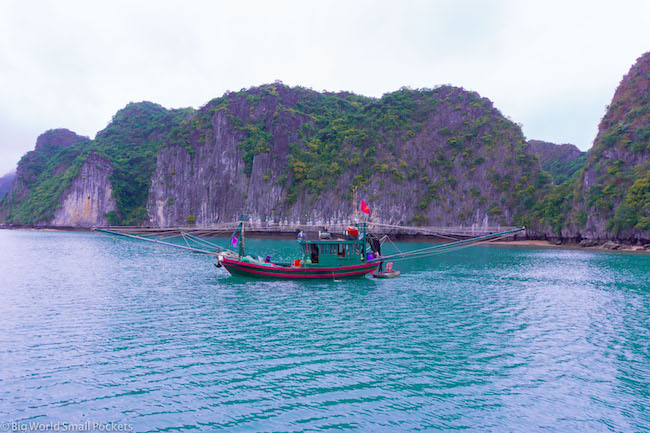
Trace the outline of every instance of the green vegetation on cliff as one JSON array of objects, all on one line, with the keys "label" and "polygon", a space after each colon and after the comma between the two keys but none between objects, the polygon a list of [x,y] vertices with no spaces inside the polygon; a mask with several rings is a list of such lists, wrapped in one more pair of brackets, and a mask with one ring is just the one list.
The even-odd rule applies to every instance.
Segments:
[{"label": "green vegetation on cliff", "polygon": [[[283,206],[290,209],[302,195],[313,201],[326,192],[335,189],[342,176],[348,178],[340,199],[349,198],[356,187],[372,202],[385,200],[388,205],[396,199],[381,194],[409,188],[415,195],[412,207],[418,211],[411,221],[418,224],[431,224],[439,206],[443,210],[445,219],[465,221],[472,216],[472,209],[480,208],[499,224],[513,223],[526,224],[540,187],[547,181],[536,166],[534,157],[529,153],[520,127],[507,119],[486,99],[473,92],[449,86],[421,90],[401,89],[377,99],[346,93],[319,93],[305,88],[291,88],[278,83],[226,95],[212,101],[200,110],[167,110],[154,103],[130,104],[116,114],[108,126],[93,140],[30,163],[42,186],[29,192],[18,208],[12,206],[7,221],[34,223],[49,221],[61,200],[61,194],[69,186],[90,151],[111,161],[113,172],[110,178],[117,209],[107,214],[110,224],[135,225],[147,219],[147,201],[158,152],[164,146],[181,145],[196,159],[198,148],[213,146],[217,129],[213,123],[216,115],[222,111],[235,135],[244,165],[244,175],[251,177],[256,156],[267,153],[286,159],[274,181],[287,187]],[[368,193],[372,181],[380,192]]]},{"label": "green vegetation on cliff", "polygon": [[61,203],[62,195],[70,186],[79,173],[81,167],[91,152],[106,157],[114,168],[111,180],[118,211],[111,211],[108,217],[111,224],[136,225],[147,218],[146,206],[152,174],[156,164],[156,154],[167,140],[171,130],[190,115],[194,110],[168,110],[156,104],[145,102],[130,104],[114,116],[110,124],[92,141],[66,130],[51,130],[41,136],[35,150],[25,155],[18,164],[16,189],[0,203],[0,213],[8,223],[31,224],[45,223],[53,218],[54,213]]},{"label": "green vegetation on cliff", "polygon": [[[35,149],[21,160],[11,193],[0,203],[0,219],[23,224],[49,222],[91,151],[107,159],[112,167],[110,182],[117,209],[107,214],[110,224],[135,225],[174,209],[180,211],[165,220],[199,225],[263,203],[267,217],[303,216],[314,210],[348,201],[357,190],[377,213],[411,225],[525,225],[545,236],[649,238],[650,222],[650,111],[649,106],[650,54],[644,55],[623,79],[601,124],[593,149],[585,155],[573,146],[524,140],[521,127],[503,116],[490,101],[473,92],[450,86],[415,90],[403,88],[377,99],[346,93],[321,93],[300,87],[292,88],[276,83],[225,94],[199,109],[169,110],[149,102],[127,105],[93,141],[64,130],[49,131],[40,138]],[[249,194],[274,188],[272,199],[259,192],[251,202]],[[191,187],[195,179],[200,188]]]},{"label": "green vegetation on cliff", "polygon": [[645,231],[650,231],[650,164],[647,163],[640,167],[635,167],[634,173],[626,183],[633,182],[624,194],[614,195],[622,201],[615,210],[614,217],[609,220],[607,227],[608,230],[616,234],[620,234],[629,229],[635,229]]},{"label": "green vegetation on cliff", "polygon": [[[247,177],[251,176],[256,155],[270,153],[274,157],[286,155],[286,167],[276,180],[287,187],[285,206],[290,208],[305,193],[313,202],[324,193],[335,188],[342,177],[349,178],[340,197],[347,200],[355,188],[362,192],[367,191],[371,182],[379,180],[383,185],[389,182],[399,188],[418,190],[415,204],[421,215],[412,221],[422,224],[432,222],[426,215],[432,203],[440,204],[444,197],[446,213],[468,217],[471,207],[504,207],[510,211],[495,216],[499,223],[513,222],[526,223],[527,213],[533,206],[537,192],[535,185],[545,181],[540,175],[534,157],[529,153],[520,127],[507,119],[486,99],[473,92],[450,86],[415,90],[404,88],[377,99],[346,93],[320,93],[304,88],[290,88],[278,83],[229,94],[212,101],[174,133],[169,145],[180,145],[196,155],[197,148],[214,138],[212,116],[224,112],[231,127],[240,134],[239,143]],[[471,197],[473,203],[455,211],[456,201],[467,201],[463,197]],[[481,189],[476,188],[475,182],[482,182]],[[285,129],[293,131],[287,139]],[[478,192],[473,195],[468,192],[473,188]],[[466,173],[462,179],[457,178],[461,172]]]},{"label": "green vegetation on cliff", "polygon": [[621,82],[606,113],[601,122],[598,135],[590,152],[580,188],[587,204],[585,211],[597,218],[608,221],[606,229],[615,235],[623,235],[637,230],[650,230],[650,207],[648,199],[648,176],[650,176],[650,52],[639,58]]},{"label": "green vegetation on cliff", "polygon": [[70,131],[63,129],[49,130],[39,137],[35,150],[29,152],[20,159],[12,188],[0,203],[0,215],[6,222],[22,224],[33,224],[52,219],[56,209],[60,204],[62,194],[71,184],[73,180],[79,173],[88,139],[77,135]]},{"label": "green vegetation on cliff", "polygon": [[[650,239],[650,195],[649,191],[650,161],[650,52],[640,57],[620,83],[602,121],[593,147],[587,153],[583,167],[578,169],[571,177],[560,185],[548,187],[543,200],[538,203],[536,215],[542,226],[549,224],[557,235],[564,233],[568,236],[620,237],[630,239]],[[563,161],[565,173],[582,163],[579,158]]]},{"label": "green vegetation on cliff", "polygon": [[146,207],[152,175],[156,165],[156,156],[161,147],[169,138],[172,131],[193,113],[193,109],[168,110],[161,106],[150,102],[130,103],[115,115],[110,123],[103,131],[99,132],[91,147],[110,161],[114,169],[110,180],[113,186],[113,194],[116,201],[117,211],[113,211],[108,214],[109,223],[115,225],[135,225],[147,219]]},{"label": "green vegetation on cliff", "polygon": [[576,146],[569,144],[563,144],[559,145],[552,143],[535,140],[531,140],[527,143],[531,146],[531,152],[538,155],[542,170],[546,171],[551,177],[554,184],[559,185],[572,178],[581,169],[585,166],[586,160],[586,152],[581,152]]}]

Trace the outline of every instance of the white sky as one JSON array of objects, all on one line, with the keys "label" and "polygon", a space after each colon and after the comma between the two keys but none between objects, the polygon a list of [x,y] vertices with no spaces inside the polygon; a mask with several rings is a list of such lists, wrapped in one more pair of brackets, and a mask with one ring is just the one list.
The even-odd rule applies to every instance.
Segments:
[{"label": "white sky", "polygon": [[599,122],[621,78],[640,55],[650,49],[650,0],[442,1],[353,1],[268,0],[264,1],[80,1],[0,0],[0,175],[14,168],[21,156],[34,147],[37,136],[48,129],[64,127],[91,138],[107,125],[114,113],[131,101],[149,100],[170,108],[197,107],[229,90],[236,90],[275,81],[332,91],[346,90],[375,98],[406,85],[415,88],[451,84],[479,92],[514,121],[522,124],[526,138],[574,144],[584,150],[590,148]]}]

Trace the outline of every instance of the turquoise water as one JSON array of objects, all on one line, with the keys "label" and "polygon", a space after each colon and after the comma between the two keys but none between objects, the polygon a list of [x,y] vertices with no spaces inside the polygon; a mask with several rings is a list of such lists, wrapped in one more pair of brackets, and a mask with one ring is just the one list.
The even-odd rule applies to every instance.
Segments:
[{"label": "turquoise water", "polygon": [[[267,282],[231,277],[208,257],[117,242],[95,234],[15,231],[0,230],[0,423],[125,423],[135,431],[303,431],[336,430],[382,431],[457,430],[482,431],[648,431],[650,425],[650,255],[547,248],[476,247],[415,262],[395,262],[403,277],[390,280],[371,279],[311,282]],[[252,252],[271,253],[276,260],[291,259],[295,241],[251,240],[246,243]],[[420,248],[423,244],[397,244],[401,249]]]}]

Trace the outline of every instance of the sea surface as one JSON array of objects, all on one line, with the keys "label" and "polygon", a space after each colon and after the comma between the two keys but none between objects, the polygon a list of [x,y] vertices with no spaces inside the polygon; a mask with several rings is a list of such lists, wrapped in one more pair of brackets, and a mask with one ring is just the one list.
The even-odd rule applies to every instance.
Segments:
[{"label": "sea surface", "polygon": [[[382,432],[452,430],[510,432],[641,432],[650,430],[650,254],[555,248],[481,246],[419,260],[394,262],[401,278],[308,282],[274,282],[232,277],[207,256],[116,241],[97,234],[0,230],[0,431],[95,427],[95,431],[175,432],[180,431],[359,431]],[[280,260],[291,260],[297,252],[295,240],[248,240],[248,250]],[[402,250],[424,247],[422,243],[397,243]]]}]

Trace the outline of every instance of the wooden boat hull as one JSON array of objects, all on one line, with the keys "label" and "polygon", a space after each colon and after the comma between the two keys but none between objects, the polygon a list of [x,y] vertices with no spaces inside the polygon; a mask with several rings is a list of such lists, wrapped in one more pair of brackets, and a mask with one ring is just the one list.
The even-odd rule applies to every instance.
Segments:
[{"label": "wooden boat hull", "polygon": [[328,279],[351,278],[359,278],[374,271],[378,267],[379,263],[365,263],[357,265],[339,267],[317,268],[310,268],[288,267],[278,265],[268,266],[248,263],[233,259],[223,258],[220,263],[233,275],[237,275],[257,278],[276,279]]}]

